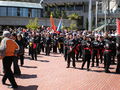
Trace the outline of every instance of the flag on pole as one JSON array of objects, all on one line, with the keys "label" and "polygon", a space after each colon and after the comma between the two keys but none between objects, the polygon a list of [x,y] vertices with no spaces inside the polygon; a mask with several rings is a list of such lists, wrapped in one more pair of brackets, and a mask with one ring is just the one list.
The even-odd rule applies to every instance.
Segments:
[{"label": "flag on pole", "polygon": [[53,15],[51,13],[50,18],[51,27],[55,32],[57,28],[54,23]]},{"label": "flag on pole", "polygon": [[59,32],[60,34],[61,30],[63,23],[62,18],[61,18],[57,28],[57,32]]},{"label": "flag on pole", "polygon": [[117,35],[120,35],[120,19],[116,19],[117,31]]}]

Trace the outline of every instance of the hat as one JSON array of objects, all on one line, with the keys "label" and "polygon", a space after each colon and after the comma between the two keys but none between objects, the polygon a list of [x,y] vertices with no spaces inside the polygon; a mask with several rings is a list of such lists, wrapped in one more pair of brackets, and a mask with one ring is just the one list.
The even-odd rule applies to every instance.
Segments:
[{"label": "hat", "polygon": [[10,37],[11,35],[9,31],[4,31],[3,33],[3,37]]}]

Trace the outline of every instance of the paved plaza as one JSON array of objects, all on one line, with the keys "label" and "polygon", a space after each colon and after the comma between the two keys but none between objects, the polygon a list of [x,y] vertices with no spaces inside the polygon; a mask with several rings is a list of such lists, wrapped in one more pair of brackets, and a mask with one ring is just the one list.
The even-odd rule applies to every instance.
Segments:
[{"label": "paved plaza", "polygon": [[[115,71],[116,65],[112,65],[110,69],[110,71],[113,73],[107,74],[109,73],[104,73],[104,69],[102,64],[100,64],[100,68],[94,67],[90,67],[91,70],[89,72],[85,70],[81,70],[80,68],[81,66],[81,62],[77,62],[76,65],[77,68],[75,69],[71,67],[72,68],[66,68],[66,63],[64,60],[63,55],[59,54],[55,54],[51,53],[50,56],[45,56],[44,53],[38,55],[38,61],[30,60],[31,56],[30,58],[26,52],[25,57],[25,63],[23,67],[19,67],[21,68],[22,75],[16,79],[17,82],[20,87],[17,89],[15,90],[120,90],[120,74],[116,74],[114,73]],[[2,85],[1,81],[0,83],[0,90],[10,90],[6,85]],[[1,71],[1,60],[0,63],[0,82],[3,75]],[[9,83],[7,80],[7,84],[9,85]],[[85,67],[86,69],[86,66]]]}]

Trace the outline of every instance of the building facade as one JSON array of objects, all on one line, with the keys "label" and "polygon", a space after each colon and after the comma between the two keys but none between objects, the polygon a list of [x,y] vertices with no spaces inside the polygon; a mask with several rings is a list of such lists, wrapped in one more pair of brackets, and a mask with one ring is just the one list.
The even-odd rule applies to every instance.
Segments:
[{"label": "building facade", "polygon": [[108,26],[108,23],[110,28],[108,29],[114,29],[115,31],[116,27],[116,18],[120,18],[120,0],[98,0],[99,4],[98,5],[98,20],[99,24],[98,22],[99,25],[98,26],[102,25],[106,23]]},{"label": "building facade", "polygon": [[[72,14],[75,13],[79,14],[81,18],[80,22],[81,22],[80,28],[85,29],[87,29],[88,25],[87,26],[88,22],[88,16],[89,4],[89,0],[44,0],[43,4],[45,13],[46,15],[45,16],[49,14],[45,12],[49,12],[52,11],[50,12],[59,11],[61,13],[65,13],[67,16]],[[95,14],[95,1],[97,0],[92,0],[92,19],[93,21],[92,22],[96,21],[94,20],[95,16],[94,12]],[[60,15],[63,16],[65,15]]]},{"label": "building facade", "polygon": [[[49,11],[49,13],[54,11],[62,13],[67,16],[72,14],[75,13],[79,14],[81,16],[80,23],[80,29],[87,29],[88,25],[88,16],[89,4],[89,0],[43,0],[42,5],[40,3],[41,0],[0,0],[0,26],[8,25],[9,26],[24,26],[28,23],[30,19],[34,19],[35,17],[39,18],[39,24],[42,25],[46,26],[50,26],[49,17],[50,15],[48,13]],[[96,21],[95,20],[95,1],[97,0],[92,0],[92,22]],[[66,22],[63,24],[67,27],[69,27],[72,21],[68,20],[69,19],[64,18],[63,22]],[[56,25],[59,23],[59,19],[55,19]],[[48,17],[45,16],[47,16],[48,14]],[[59,16],[58,18],[60,18]]]},{"label": "building facade", "polygon": [[40,0],[3,0],[3,1],[1,0],[0,3],[0,25],[2,26],[6,25],[11,26],[24,26],[28,23],[29,19],[35,18],[35,17],[39,18],[43,17],[43,8],[39,3],[38,1]]}]

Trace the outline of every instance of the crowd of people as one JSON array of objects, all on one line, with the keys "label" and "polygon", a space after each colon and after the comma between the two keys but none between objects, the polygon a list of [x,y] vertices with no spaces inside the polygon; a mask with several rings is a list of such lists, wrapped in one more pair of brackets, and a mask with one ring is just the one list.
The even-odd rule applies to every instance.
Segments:
[{"label": "crowd of people", "polygon": [[[81,70],[82,69],[83,69],[87,61],[87,71],[91,70],[90,69],[90,65],[92,67],[99,67],[100,62],[101,63],[104,64],[105,71],[106,73],[110,73],[110,71],[109,69],[111,64],[117,64],[116,67],[116,73],[120,73],[120,43],[117,43],[116,36],[116,32],[114,31],[107,32],[99,31],[86,31],[88,30],[81,31],[77,31],[73,30],[69,31],[68,30],[64,30],[60,33],[55,33],[51,30],[47,30],[47,28],[40,29],[35,31],[27,29],[19,28],[14,30],[10,29],[7,29],[9,30],[3,32],[3,37],[4,37],[1,42],[0,48],[0,52],[1,51],[6,53],[3,55],[0,53],[3,58],[3,67],[4,75],[2,79],[2,83],[5,84],[7,77],[11,83],[13,89],[18,87],[16,81],[15,83],[14,75],[21,75],[21,71],[18,64],[18,59],[20,59],[20,65],[23,66],[24,64],[24,54],[25,48],[29,49],[29,51],[28,55],[32,56],[31,57],[31,60],[37,60],[37,55],[44,51],[45,55],[49,56],[51,52],[55,53],[59,53],[64,55],[64,58],[67,63],[66,67],[69,68],[70,66],[70,62],[72,62],[72,65],[75,69],[77,61],[81,60],[82,62]],[[13,73],[11,69],[11,65],[13,63],[14,69],[13,67],[14,73]]]}]

